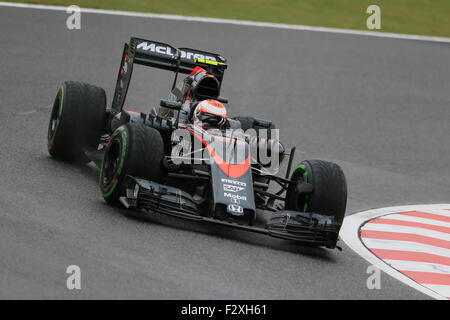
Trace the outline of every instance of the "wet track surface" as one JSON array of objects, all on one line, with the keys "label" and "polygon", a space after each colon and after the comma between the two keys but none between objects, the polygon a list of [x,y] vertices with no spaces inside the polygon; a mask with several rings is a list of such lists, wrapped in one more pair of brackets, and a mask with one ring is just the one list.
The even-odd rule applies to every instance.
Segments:
[{"label": "wet track surface", "polygon": [[[84,14],[80,31],[66,30],[66,13],[60,12],[0,7],[0,116],[0,169],[0,298],[138,298],[161,299],[169,298],[332,299],[427,299],[424,295],[382,273],[381,290],[367,290],[366,285],[368,264],[341,241],[342,251],[310,248],[263,236],[215,227],[200,226],[171,218],[158,218],[151,222],[143,222],[124,217],[122,210],[106,206],[97,187],[98,170],[93,166],[75,166],[50,159],[46,149],[46,137],[50,107],[59,85],[65,80],[85,81],[104,87],[110,104],[124,43],[131,35],[166,42],[174,46],[198,48],[222,53],[231,64],[223,82],[223,95],[230,100],[229,112],[235,115],[252,115],[272,120],[280,129],[281,138],[287,148],[297,144],[297,160],[319,158],[340,163],[346,175],[349,189],[348,214],[371,208],[407,204],[448,202],[450,193],[450,91],[450,48],[448,44],[219,24]],[[128,94],[127,108],[147,112],[168,94],[172,78],[171,73],[136,66]],[[78,264],[82,271],[82,291],[68,291],[65,286],[67,265]]]}]

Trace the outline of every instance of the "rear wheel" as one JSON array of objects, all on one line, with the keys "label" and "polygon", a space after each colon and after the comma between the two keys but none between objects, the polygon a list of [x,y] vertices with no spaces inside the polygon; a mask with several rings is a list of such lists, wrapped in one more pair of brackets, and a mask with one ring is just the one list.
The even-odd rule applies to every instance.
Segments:
[{"label": "rear wheel", "polygon": [[103,197],[107,203],[114,205],[118,204],[120,196],[123,194],[125,186],[124,181],[127,175],[144,178],[152,181],[159,182],[164,178],[165,172],[162,164],[162,160],[164,156],[164,146],[162,138],[160,134],[156,129],[143,125],[131,124],[130,123],[121,126],[114,131],[107,145],[101,167],[99,184]]},{"label": "rear wheel", "polygon": [[[291,177],[291,182],[288,188],[286,198],[286,209],[291,210],[305,212],[311,212],[334,217],[337,222],[342,222],[344,218],[345,214],[347,199],[347,189],[345,177],[341,168],[336,164],[330,162],[319,160],[307,160],[302,162],[294,171]],[[310,183],[313,185],[313,191],[309,194],[303,193],[297,190],[297,182],[299,181]]]},{"label": "rear wheel", "polygon": [[66,81],[59,89],[54,102],[50,118],[48,132],[48,151],[52,157],[68,161],[75,161],[90,162],[83,153],[83,148],[97,149],[104,125],[106,102],[106,98],[105,91],[101,88],[86,83]]}]

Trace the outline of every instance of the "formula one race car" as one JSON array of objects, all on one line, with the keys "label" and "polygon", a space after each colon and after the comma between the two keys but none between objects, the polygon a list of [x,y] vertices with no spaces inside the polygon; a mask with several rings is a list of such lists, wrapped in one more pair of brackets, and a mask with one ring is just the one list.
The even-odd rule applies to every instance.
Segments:
[{"label": "formula one race car", "polygon": [[[230,117],[226,111],[227,99],[220,96],[221,83],[227,66],[225,58],[218,54],[186,48],[178,49],[163,43],[136,38],[132,38],[124,48],[111,109],[106,109],[106,92],[99,87],[79,82],[66,82],[59,88],[51,114],[48,132],[48,151],[53,158],[87,163],[92,161],[100,168],[99,183],[102,196],[109,205],[121,205],[138,215],[163,214],[230,227],[329,248],[336,248],[339,232],[345,213],[347,198],[346,180],[340,167],[334,163],[318,160],[302,161],[289,177],[296,147],[287,152],[278,140],[278,132],[270,121],[249,117]],[[148,114],[123,109],[134,63],[176,72],[169,98],[161,100],[159,110],[154,109]],[[262,226],[255,225],[257,213],[272,211],[272,217]],[[285,177],[276,176],[280,163],[289,155]],[[178,82],[179,73],[188,75]],[[272,191],[276,186],[280,190]]]}]

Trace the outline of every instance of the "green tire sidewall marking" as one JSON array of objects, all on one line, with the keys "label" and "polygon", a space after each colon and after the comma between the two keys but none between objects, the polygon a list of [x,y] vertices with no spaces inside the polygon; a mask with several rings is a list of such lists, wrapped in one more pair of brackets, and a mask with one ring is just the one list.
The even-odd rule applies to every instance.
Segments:
[{"label": "green tire sidewall marking", "polygon": [[63,84],[60,88],[61,92],[61,95],[59,107],[57,119],[55,129],[53,132],[48,149],[51,150],[52,147],[55,139],[57,130],[59,126],[61,119],[62,112],[63,108],[64,96],[64,86]]},{"label": "green tire sidewall marking", "polygon": [[118,171],[117,170],[117,175],[120,175],[122,171],[124,163],[126,153],[127,143],[127,133],[124,126],[122,126],[116,129],[122,133],[122,150],[121,159]]},{"label": "green tire sidewall marking", "polygon": [[[126,154],[127,142],[127,131],[126,131],[124,126],[120,126],[122,127],[117,128],[114,134],[112,135],[114,136],[118,134],[118,132],[121,132],[122,138],[121,149],[122,149],[120,162],[119,167],[115,175],[116,178],[114,183],[110,189],[105,193],[103,193],[103,198],[108,198],[112,193],[115,189],[118,183],[118,179],[117,177],[121,174],[123,167],[125,159]],[[104,160],[106,158],[103,158],[101,167],[100,176],[100,180],[99,182],[101,185],[102,181],[103,172]]]},{"label": "green tire sidewall marking", "polygon": [[[299,169],[299,168],[303,169],[304,173],[303,174],[303,180],[304,182],[308,182],[308,173],[304,164],[299,164],[295,170]],[[303,212],[305,212],[307,211],[309,196],[307,195],[305,195],[305,203],[304,207]]]}]

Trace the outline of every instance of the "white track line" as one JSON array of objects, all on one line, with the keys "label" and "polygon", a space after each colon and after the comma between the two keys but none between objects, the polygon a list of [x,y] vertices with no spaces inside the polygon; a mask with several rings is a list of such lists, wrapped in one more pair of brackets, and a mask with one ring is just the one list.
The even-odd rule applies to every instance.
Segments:
[{"label": "white track line", "polygon": [[430,272],[435,273],[439,273],[450,274],[450,266],[439,264],[422,262],[397,260],[385,259],[384,261],[389,264],[394,268],[398,270],[407,271]]},{"label": "white track line", "polygon": [[[386,38],[412,40],[429,41],[446,43],[450,43],[450,38],[429,36],[414,35],[391,33],[334,28],[299,25],[293,25],[276,23],[260,22],[240,20],[213,18],[198,17],[188,16],[163,14],[145,13],[114,10],[106,10],[86,8],[82,8],[82,13],[89,13],[124,16],[146,18],[199,22],[229,24],[246,26],[272,28],[293,30],[310,31],[332,33],[378,37]],[[66,11],[67,7],[62,6],[42,5],[18,3],[0,2],[0,6],[11,7],[26,8],[61,11]]]},{"label": "white track line", "polygon": [[450,234],[432,230],[427,229],[418,227],[403,226],[397,225],[371,223],[370,222],[366,224],[360,229],[364,230],[400,233],[405,233],[409,234],[429,237],[443,240],[450,241]]},{"label": "white track line", "polygon": [[450,249],[447,249],[435,246],[409,241],[395,241],[383,239],[366,238],[362,238],[363,242],[368,248],[373,249],[379,249],[394,250],[414,252],[428,253],[429,254],[438,255],[444,257],[450,257]]},{"label": "white track line", "polygon": [[436,285],[428,284],[424,284],[422,285],[433,291],[440,292],[445,296],[448,298],[450,298],[450,286],[444,285]]},{"label": "white track line", "polygon": [[447,216],[445,217],[450,217],[450,210],[440,209],[436,209],[428,211],[428,213],[433,213],[438,215]]},{"label": "white track line", "polygon": [[426,224],[431,225],[440,226],[450,228],[450,223],[433,219],[430,219],[418,217],[404,215],[399,213],[400,214],[394,214],[384,217],[379,217],[379,219],[389,219],[403,221],[413,222]]},{"label": "white track line", "polygon": [[441,290],[437,290],[443,288],[447,290],[447,286],[425,285],[420,284],[393,268],[389,264],[375,256],[372,252],[368,250],[362,242],[359,236],[360,228],[363,225],[369,220],[382,216],[398,212],[417,211],[424,211],[428,212],[429,210],[450,208],[450,204],[435,204],[433,205],[424,205],[404,206],[392,207],[369,210],[347,216],[344,220],[344,222],[340,232],[340,237],[346,244],[348,246],[371,264],[376,266],[391,276],[419,291],[427,295],[436,299],[443,300],[450,296],[447,292],[444,292],[445,297],[437,293],[436,291],[442,292]]}]

